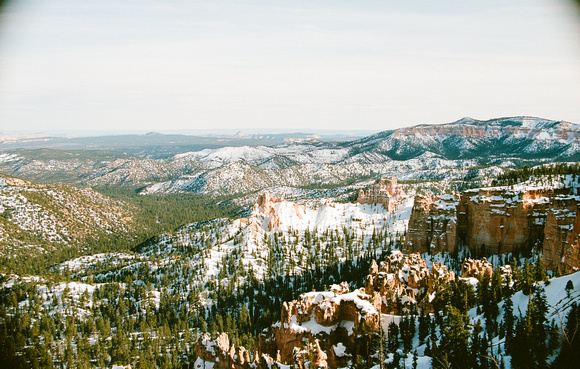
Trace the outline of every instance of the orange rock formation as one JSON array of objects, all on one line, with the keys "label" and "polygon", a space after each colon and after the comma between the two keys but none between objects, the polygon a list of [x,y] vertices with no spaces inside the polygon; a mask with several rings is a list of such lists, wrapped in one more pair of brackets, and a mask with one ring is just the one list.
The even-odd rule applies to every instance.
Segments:
[{"label": "orange rock formation", "polygon": [[396,177],[381,177],[372,185],[370,187],[366,192],[361,189],[356,202],[363,204],[382,204],[387,211],[393,212],[400,201],[405,195],[401,185],[398,184]]},{"label": "orange rock formation", "polygon": [[549,269],[562,269],[568,271],[580,268],[579,241],[579,229],[575,226],[580,224],[577,214],[580,201],[577,197],[567,195],[571,189],[513,191],[506,188],[491,188],[464,191],[461,195],[447,195],[439,197],[417,196],[412,212],[405,243],[403,248],[403,252],[429,252],[433,254],[441,252],[453,253],[460,244],[465,245],[474,256],[527,250],[543,248],[544,265]]}]

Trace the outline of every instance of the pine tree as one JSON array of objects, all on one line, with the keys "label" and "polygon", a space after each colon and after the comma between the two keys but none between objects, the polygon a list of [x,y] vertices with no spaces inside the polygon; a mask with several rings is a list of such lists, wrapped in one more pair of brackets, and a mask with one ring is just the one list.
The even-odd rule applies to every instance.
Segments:
[{"label": "pine tree", "polygon": [[512,367],[517,368],[534,368],[534,363],[531,343],[533,339],[532,326],[531,318],[527,315],[518,320],[516,325],[514,338],[510,346],[511,362]]},{"label": "pine tree", "polygon": [[514,322],[515,320],[513,312],[513,302],[510,296],[504,300],[504,305],[503,328],[503,333],[505,337],[505,349],[509,354],[514,335]]},{"label": "pine tree", "polygon": [[528,309],[528,312],[531,316],[533,327],[534,342],[535,344],[534,349],[535,359],[538,367],[545,367],[548,354],[546,344],[547,346],[547,334],[545,325],[547,321],[548,305],[543,287],[536,287],[533,297],[533,303],[532,310]]},{"label": "pine tree", "polygon": [[521,286],[520,287],[523,292],[525,295],[529,295],[532,291],[534,283],[534,274],[532,268],[529,263],[528,259],[526,259],[524,265],[522,272]]},{"label": "pine tree", "polygon": [[375,336],[373,341],[372,350],[377,353],[379,361],[379,366],[381,369],[385,367],[385,363],[386,355],[388,351],[387,347],[388,345],[387,338],[385,332],[381,326],[379,326],[379,331]]},{"label": "pine tree", "polygon": [[429,316],[425,314],[423,310],[422,309],[418,319],[419,321],[418,333],[419,341],[420,344],[423,344],[425,340],[429,333],[430,322],[430,318]]},{"label": "pine tree", "polygon": [[567,295],[568,299],[569,297],[570,299],[571,293],[574,289],[574,285],[572,281],[573,280],[568,280],[567,284],[566,284],[565,288]]},{"label": "pine tree", "polygon": [[481,341],[480,334],[483,330],[481,326],[481,321],[477,320],[473,329],[471,333],[471,336],[469,348],[469,362],[472,363],[473,367],[479,367],[479,363],[481,360],[480,355],[482,343]]},{"label": "pine tree", "polygon": [[406,315],[401,320],[399,328],[401,339],[403,343],[403,348],[405,353],[410,351],[415,331],[415,325],[414,318],[410,317]]},{"label": "pine tree", "polygon": [[502,300],[503,294],[503,285],[501,268],[496,267],[493,272],[491,280],[490,295],[491,299],[493,300],[496,305]]},{"label": "pine tree", "polygon": [[516,325],[516,330],[514,338],[510,346],[510,350],[512,357],[512,366],[518,368],[543,368],[547,366],[547,358],[548,354],[546,341],[547,335],[545,328],[546,318],[548,307],[544,291],[542,287],[537,287],[533,295],[529,296],[529,302],[527,311],[525,316],[521,318]]},{"label": "pine tree", "polygon": [[[515,288],[519,288],[521,284],[522,276],[522,272],[520,268],[518,267],[517,260],[513,257],[511,263],[510,261],[510,265],[512,272],[512,278],[514,285]],[[509,291],[504,291],[504,296],[506,296],[510,295],[514,292],[512,288],[508,286],[504,287]]]},{"label": "pine tree", "polygon": [[547,281],[548,279],[545,268],[544,267],[542,254],[538,253],[537,258],[538,256],[538,260],[534,268],[534,276],[536,281]]},{"label": "pine tree", "polygon": [[451,305],[452,305],[458,309],[463,313],[465,313],[475,305],[477,301],[474,286],[461,280],[460,280],[452,285],[450,300]]},{"label": "pine tree", "polygon": [[397,350],[399,343],[399,327],[395,322],[391,322],[388,326],[388,334],[387,336],[388,348],[390,352],[394,352]]},{"label": "pine tree", "polygon": [[448,306],[448,313],[441,330],[441,343],[440,348],[442,352],[447,353],[449,362],[453,368],[465,368],[469,360],[469,356],[468,349],[470,333],[469,324],[469,318],[459,310],[452,306]]},{"label": "pine tree", "polygon": [[353,368],[356,369],[363,369],[367,368],[367,366],[362,356],[360,355],[356,355],[355,362]]},{"label": "pine tree", "polygon": [[555,360],[552,366],[555,369],[560,369],[569,368],[571,363],[578,363],[578,359],[580,351],[580,305],[576,304],[573,304],[570,309],[567,315],[565,328],[562,337],[561,351]]}]

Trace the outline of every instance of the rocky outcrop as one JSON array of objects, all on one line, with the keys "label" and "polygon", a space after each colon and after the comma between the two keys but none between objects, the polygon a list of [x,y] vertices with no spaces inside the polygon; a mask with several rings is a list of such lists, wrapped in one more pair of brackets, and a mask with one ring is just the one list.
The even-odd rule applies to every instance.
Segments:
[{"label": "rocky outcrop", "polygon": [[424,261],[420,258],[419,254],[405,255],[399,252],[393,252],[385,261],[381,262],[378,268],[371,267],[370,273],[365,282],[365,291],[369,294],[373,294],[378,293],[381,299],[381,312],[400,314],[404,308],[416,302],[418,295],[423,294],[427,291],[427,278],[429,271]]},{"label": "rocky outcrop", "polygon": [[381,177],[372,185],[370,187],[366,192],[361,189],[358,195],[357,202],[363,204],[382,204],[387,211],[392,212],[394,211],[400,202],[406,195],[402,188],[402,186],[397,183],[396,177]]},{"label": "rocky outcrop", "polygon": [[380,305],[377,306],[373,295],[367,295],[363,289],[350,292],[346,283],[339,285],[333,285],[329,292],[313,292],[302,294],[299,300],[283,303],[281,314],[281,321],[272,326],[269,332],[260,336],[260,347],[261,351],[271,356],[279,356],[281,362],[286,363],[303,361],[305,357],[311,357],[304,352],[313,352],[317,365],[335,368],[343,364],[342,359],[345,355],[338,356],[331,352],[336,344],[344,345],[347,350],[354,350],[357,344],[355,340],[358,335],[365,333],[377,331],[380,320]]},{"label": "rocky outcrop", "polygon": [[259,366],[267,368],[267,362],[272,360],[267,357],[258,358],[257,352],[252,359],[250,353],[243,347],[238,347],[230,346],[228,334],[222,333],[212,340],[209,334],[204,334],[199,337],[196,349],[197,362],[210,362],[215,363],[214,369],[253,369]]},{"label": "rocky outcrop", "polygon": [[330,291],[324,292],[311,292],[302,294],[298,300],[283,303],[280,322],[273,325],[267,333],[263,333],[260,338],[260,351],[271,357],[279,357],[279,361],[286,364],[296,363],[300,367],[304,367],[304,361],[316,358],[318,365],[334,368],[348,366],[354,352],[359,348],[361,335],[376,332],[381,324],[380,314],[403,314],[411,309],[412,305],[416,305],[428,312],[433,312],[432,301],[440,285],[453,283],[456,275],[441,263],[433,263],[430,269],[418,253],[407,255],[395,250],[385,260],[379,263],[372,261],[363,288],[350,292],[347,283],[331,286]]},{"label": "rocky outcrop", "polygon": [[467,278],[480,278],[485,275],[489,276],[491,279],[493,272],[493,266],[485,257],[480,260],[478,259],[465,259],[462,265],[462,277]]},{"label": "rocky outcrop", "polygon": [[553,189],[529,189],[515,190],[505,187],[468,190],[460,194],[446,195],[439,197],[417,196],[412,212],[403,251],[408,252],[429,252],[433,254],[441,252],[455,252],[460,245],[466,246],[473,256],[479,256],[543,248],[545,266],[549,269],[563,268],[569,270],[580,267],[575,222],[580,197],[566,195],[571,192],[569,188]]},{"label": "rocky outcrop", "polygon": [[265,192],[259,197],[257,202],[252,209],[248,222],[251,226],[252,231],[257,234],[260,227],[261,228],[267,231],[271,231],[281,225],[281,213],[284,212],[286,216],[291,219],[294,218],[302,219],[306,211],[306,207],[303,205],[296,204],[277,197],[270,196],[269,192]]},{"label": "rocky outcrop", "polygon": [[375,300],[380,299],[380,305],[381,313],[401,315],[413,305],[418,304],[427,311],[432,311],[431,302],[423,297],[434,293],[438,284],[455,282],[455,275],[453,271],[449,271],[446,266],[438,263],[433,263],[430,271],[427,267],[426,263],[418,253],[407,255],[395,250],[385,261],[381,262],[379,266],[371,264],[370,272],[365,281],[365,293],[375,296]]},{"label": "rocky outcrop", "polygon": [[[404,314],[414,305],[429,313],[434,311],[432,303],[441,286],[456,282],[455,273],[441,263],[432,263],[431,270],[418,253],[407,255],[394,250],[384,261],[371,263],[364,287],[351,292],[346,282],[330,286],[329,291],[304,293],[296,300],[282,303],[281,320],[262,332],[258,346],[252,355],[243,348],[230,347],[227,335],[222,334],[213,340],[206,334],[200,337],[196,350],[198,358],[195,367],[204,368],[199,362],[204,361],[215,363],[214,369],[229,368],[239,369],[262,368],[271,368],[275,362],[300,368],[339,368],[352,366],[355,354],[365,350],[373,333],[378,332],[380,327],[386,329],[390,320],[398,324],[399,320],[380,319],[390,316],[385,314]],[[466,260],[463,274],[477,275],[487,272],[487,268],[492,266],[486,260]]]},{"label": "rocky outcrop", "polygon": [[[348,362],[337,356],[334,351],[334,347],[330,350],[328,355],[322,350],[319,339],[315,339],[314,342],[308,343],[303,349],[296,347],[293,352],[292,360],[299,369],[316,368],[323,368],[347,366]],[[344,365],[336,366],[339,362]],[[333,364],[331,367],[329,362]]]},{"label": "rocky outcrop", "polygon": [[549,210],[546,220],[544,233],[545,237],[543,245],[544,266],[549,269],[559,269],[564,273],[576,271],[580,268],[580,222],[579,203],[576,197],[566,196],[559,196],[554,201],[554,205]]},{"label": "rocky outcrop", "polygon": [[458,206],[460,198],[459,195],[445,195],[436,197],[428,195],[418,195],[415,199],[411,217],[409,223],[406,241],[403,246],[403,252],[429,252],[433,254],[444,251],[453,252],[457,245],[457,216]]}]

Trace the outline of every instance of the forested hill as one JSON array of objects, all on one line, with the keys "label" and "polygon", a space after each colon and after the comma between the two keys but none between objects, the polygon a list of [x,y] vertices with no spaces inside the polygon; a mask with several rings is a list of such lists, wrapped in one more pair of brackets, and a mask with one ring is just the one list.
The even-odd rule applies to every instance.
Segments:
[{"label": "forested hill", "polygon": [[0,174],[0,268],[1,272],[34,273],[46,271],[46,267],[66,260],[72,257],[99,252],[130,251],[146,240],[164,231],[172,231],[183,224],[194,221],[233,215],[236,210],[230,206],[217,204],[214,198],[185,194],[146,196],[139,196],[134,189],[111,189],[103,188],[99,192],[92,189],[60,184],[40,184]]}]

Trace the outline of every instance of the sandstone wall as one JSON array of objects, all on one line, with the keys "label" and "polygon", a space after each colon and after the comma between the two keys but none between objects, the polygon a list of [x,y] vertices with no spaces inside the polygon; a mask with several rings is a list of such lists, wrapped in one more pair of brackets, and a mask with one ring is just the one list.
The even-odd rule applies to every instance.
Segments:
[{"label": "sandstone wall", "polygon": [[579,241],[578,236],[580,221],[576,221],[580,199],[576,196],[569,196],[570,189],[535,189],[516,191],[505,188],[490,188],[464,191],[461,195],[448,195],[440,197],[417,196],[413,207],[403,251],[409,253],[416,252],[425,253],[454,252],[460,244],[468,247],[472,255],[478,257],[491,254],[530,250],[534,247],[543,247],[545,267],[553,270],[559,268],[569,271],[580,268]]},{"label": "sandstone wall", "polygon": [[428,195],[422,196],[418,195],[415,200],[408,228],[406,241],[403,247],[403,252],[407,253],[420,252],[418,253],[430,252],[434,254],[445,251],[449,252],[453,252],[457,245],[457,207],[459,200],[459,195],[448,195],[441,197],[432,197]]},{"label": "sandstone wall", "polygon": [[565,140],[574,139],[580,142],[580,130],[574,128],[567,122],[561,122],[556,129],[552,132],[548,129],[542,128],[533,128],[522,126],[487,126],[468,124],[423,125],[411,127],[401,128],[395,131],[392,137],[397,138],[403,136],[429,136],[433,137],[440,136],[454,136],[468,138],[497,138],[503,136],[512,136],[527,137],[531,139],[542,133],[547,133],[557,139],[561,139]]},{"label": "sandstone wall", "polygon": [[545,225],[545,238],[543,244],[544,265],[548,269],[560,269],[565,272],[575,271],[580,265],[578,244],[579,246],[580,218],[578,208],[578,203],[575,198],[560,196],[555,199],[553,207],[549,210]]},{"label": "sandstone wall", "polygon": [[526,249],[530,247],[530,225],[528,221],[528,211],[521,200],[521,194],[509,191],[499,190],[480,190],[476,191],[465,191],[461,199],[462,207],[465,211],[465,230],[459,237],[470,249],[476,255],[482,255],[493,253],[512,252],[517,249]]}]

